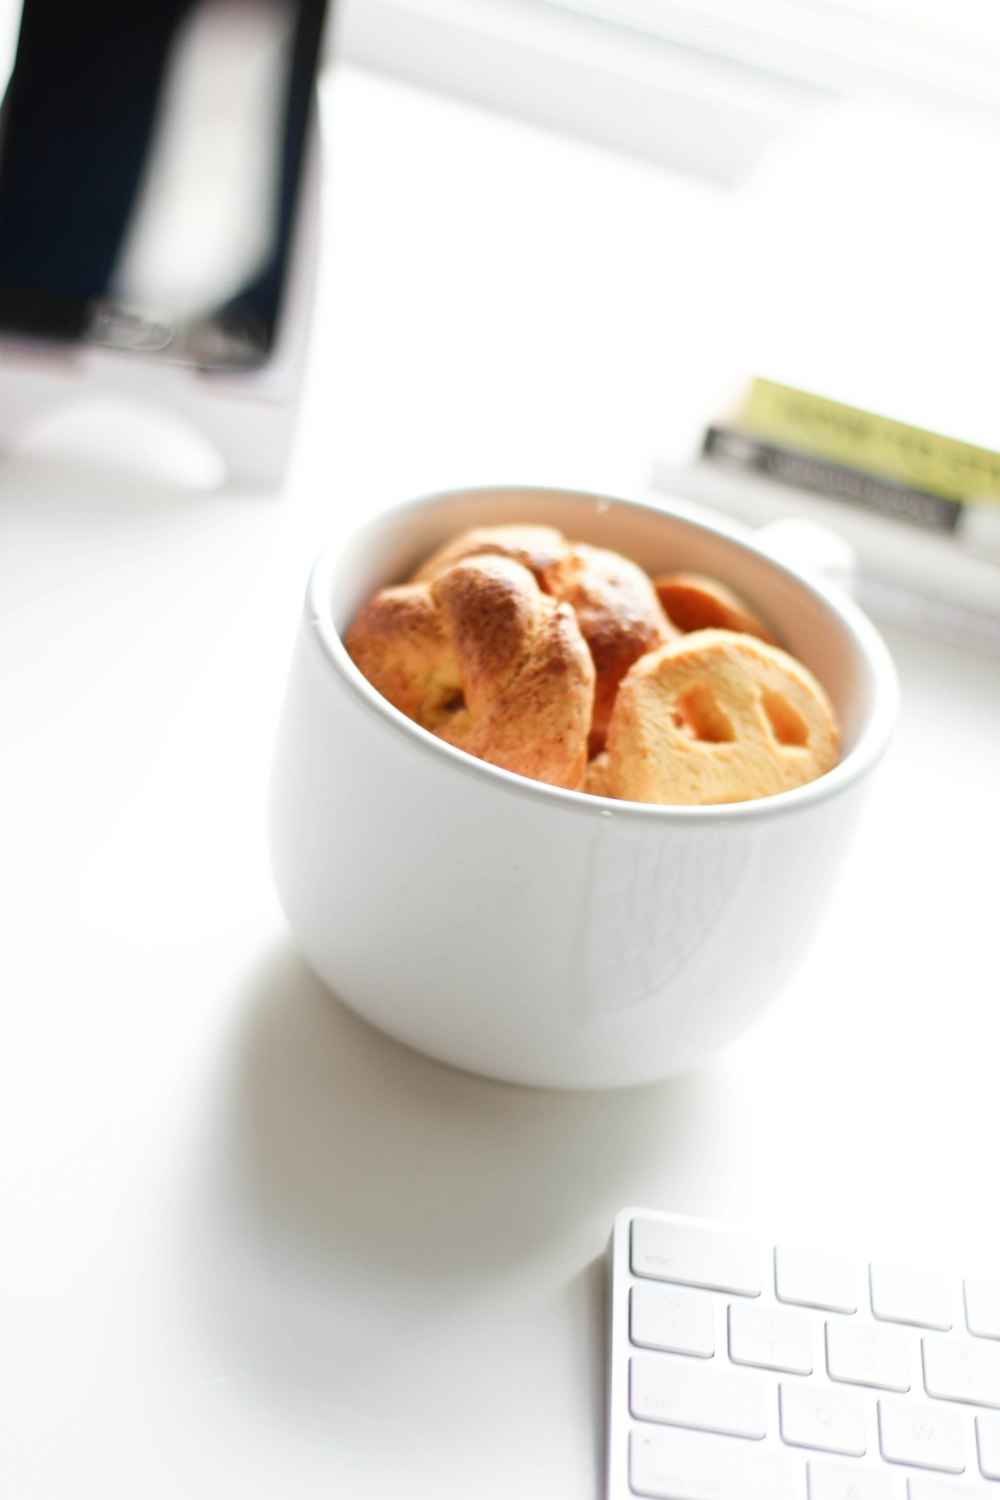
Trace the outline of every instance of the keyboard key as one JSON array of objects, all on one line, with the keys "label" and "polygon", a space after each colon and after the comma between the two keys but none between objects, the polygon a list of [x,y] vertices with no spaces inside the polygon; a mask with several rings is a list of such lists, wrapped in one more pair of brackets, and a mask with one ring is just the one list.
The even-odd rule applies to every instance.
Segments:
[{"label": "keyboard key", "polygon": [[974,1500],[984,1494],[983,1487],[975,1486],[970,1490],[968,1485],[949,1480],[943,1480],[930,1476],[911,1476],[908,1481],[907,1496],[909,1500]]},{"label": "keyboard key", "polygon": [[859,1277],[858,1267],[847,1258],[824,1252],[800,1249],[796,1247],[777,1246],[775,1250],[775,1277],[777,1298],[784,1302],[824,1310],[852,1313],[857,1312]]},{"label": "keyboard key", "polygon": [[896,1493],[892,1479],[887,1473],[859,1469],[856,1465],[837,1463],[824,1460],[810,1460],[808,1466],[809,1500],[895,1500]]},{"label": "keyboard key", "polygon": [[688,1285],[757,1297],[762,1291],[761,1251],[754,1240],[725,1231],[717,1231],[679,1223],[669,1223],[637,1217],[633,1220],[631,1230],[631,1268],[635,1274]]},{"label": "keyboard key", "polygon": [[1000,1346],[962,1341],[948,1337],[926,1336],[921,1340],[925,1390],[930,1395],[951,1400],[1000,1408]]},{"label": "keyboard key", "polygon": [[779,1387],[779,1398],[781,1435],[786,1443],[822,1451],[861,1457],[866,1451],[864,1403],[861,1397],[853,1392],[837,1390],[815,1384],[782,1382]]},{"label": "keyboard key", "polygon": [[948,1279],[932,1272],[878,1262],[870,1265],[870,1283],[872,1312],[880,1319],[946,1331],[953,1327],[954,1301],[956,1290]]},{"label": "keyboard key", "polygon": [[966,1468],[960,1414],[951,1408],[882,1397],[877,1403],[881,1453],[887,1461],[959,1474]]},{"label": "keyboard key", "polygon": [[672,1429],[653,1429],[635,1427],[630,1434],[630,1483],[634,1493],[663,1500],[792,1500],[796,1494],[792,1466],[785,1454],[764,1452],[730,1439]]},{"label": "keyboard key", "polygon": [[982,1414],[976,1416],[976,1426],[978,1457],[980,1470],[984,1477],[992,1479],[1000,1479],[1000,1417]]},{"label": "keyboard key", "polygon": [[735,1363],[755,1366],[772,1370],[809,1375],[813,1371],[812,1332],[809,1317],[789,1309],[764,1307],[752,1302],[730,1303],[728,1311],[728,1340],[730,1357]]},{"label": "keyboard key", "polygon": [[633,1285],[630,1294],[630,1338],[634,1345],[702,1357],[712,1357],[715,1351],[715,1307],[710,1297],[695,1291],[688,1291],[675,1286],[646,1282]]},{"label": "keyboard key", "polygon": [[869,1325],[831,1319],[826,1325],[826,1348],[827,1370],[832,1379],[883,1389],[905,1392],[911,1387],[907,1338],[898,1330],[878,1325]]},{"label": "keyboard key", "polygon": [[717,1369],[681,1356],[666,1354],[637,1354],[630,1359],[630,1411],[637,1418],[717,1433],[756,1439],[764,1438],[766,1430],[766,1384],[761,1377],[727,1368]]},{"label": "keyboard key", "polygon": [[1000,1282],[991,1281],[981,1278],[967,1278],[964,1283],[964,1295],[967,1325],[971,1333],[981,1337],[1000,1339]]}]

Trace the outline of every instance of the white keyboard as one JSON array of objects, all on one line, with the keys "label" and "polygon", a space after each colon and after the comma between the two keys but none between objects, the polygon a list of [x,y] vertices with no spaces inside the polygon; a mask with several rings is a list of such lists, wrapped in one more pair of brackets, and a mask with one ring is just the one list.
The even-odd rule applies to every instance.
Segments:
[{"label": "white keyboard", "polygon": [[962,1278],[759,1239],[712,1225],[652,1211],[628,1209],[617,1216],[611,1241],[608,1460],[607,1500],[894,1500],[1000,1500],[1000,1278]]}]

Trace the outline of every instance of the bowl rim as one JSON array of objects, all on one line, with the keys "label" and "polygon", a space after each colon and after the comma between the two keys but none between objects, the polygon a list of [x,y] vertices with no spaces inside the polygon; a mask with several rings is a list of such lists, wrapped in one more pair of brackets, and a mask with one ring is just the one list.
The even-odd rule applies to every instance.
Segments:
[{"label": "bowl rim", "polygon": [[[307,584],[304,619],[312,640],[355,698],[393,734],[406,740],[414,751],[501,791],[579,816],[683,824],[749,822],[794,814],[804,807],[835,798],[868,773],[883,756],[898,718],[899,682],[889,651],[873,624],[849,595],[820,577],[798,571],[757,545],[750,530],[712,512],[696,515],[686,507],[573,488],[519,483],[456,487],[398,501],[370,513],[360,524],[345,528],[323,546],[314,563]],[[456,502],[530,497],[617,507],[666,519],[740,549],[813,596],[834,617],[851,641],[868,674],[871,703],[869,714],[851,748],[829,772],[799,787],[744,802],[689,805],[641,803],[607,798],[588,792],[553,786],[488,763],[438,738],[398,710],[369,683],[348,654],[330,611],[334,576],[346,546],[418,512],[445,509]]]}]

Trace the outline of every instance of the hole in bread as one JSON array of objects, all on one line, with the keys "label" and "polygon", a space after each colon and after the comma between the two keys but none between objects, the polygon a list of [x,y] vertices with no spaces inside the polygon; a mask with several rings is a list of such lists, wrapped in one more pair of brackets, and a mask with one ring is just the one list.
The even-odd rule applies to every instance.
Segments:
[{"label": "hole in bread", "polygon": [[422,704],[416,716],[419,723],[424,727],[435,731],[447,726],[452,726],[456,717],[466,711],[467,706],[464,693],[459,686],[448,685],[427,696]]},{"label": "hole in bread", "polygon": [[698,684],[682,695],[678,697],[674,705],[674,721],[678,728],[695,740],[718,743],[735,741],[736,735],[729,719],[719,706],[712,689],[707,684]]},{"label": "hole in bread", "polygon": [[803,747],[808,744],[808,728],[803,718],[798,712],[786,699],[776,692],[765,690],[761,696],[761,702],[773,735],[779,744],[784,746]]}]

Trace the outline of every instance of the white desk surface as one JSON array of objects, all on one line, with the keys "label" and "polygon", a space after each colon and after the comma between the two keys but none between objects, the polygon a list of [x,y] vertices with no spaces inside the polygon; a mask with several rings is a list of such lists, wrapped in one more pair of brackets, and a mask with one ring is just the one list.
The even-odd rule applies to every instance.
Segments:
[{"label": "white desk surface", "polygon": [[[745,303],[753,202],[342,67],[327,85],[327,232],[310,372],[293,470],[278,499],[190,487],[177,454],[137,421],[82,416],[34,439],[0,465],[0,1183],[0,1476],[17,1500],[217,1500],[598,1498],[601,1490],[603,1253],[614,1210],[630,1201],[787,1230],[981,1263],[999,1256],[1000,1032],[996,959],[1000,662],[890,632],[904,690],[902,720],[830,912],[801,974],[754,1032],[704,1071],[640,1091],[585,1096],[526,1091],[454,1072],[377,1035],[322,989],[298,959],[271,886],[264,841],[264,797],[271,741],[307,567],[337,517],[448,484],[534,479],[639,493],[653,460],[704,407],[705,391],[747,334],[718,312]],[[810,343],[775,282],[757,336]],[[986,338],[979,318],[979,369],[959,364],[970,404],[985,412]],[[928,370],[952,346],[935,320],[923,331]],[[822,306],[835,359],[838,301],[833,283]],[[890,354],[873,345],[866,375],[891,375]],[[904,317],[887,280],[884,318]]]}]

